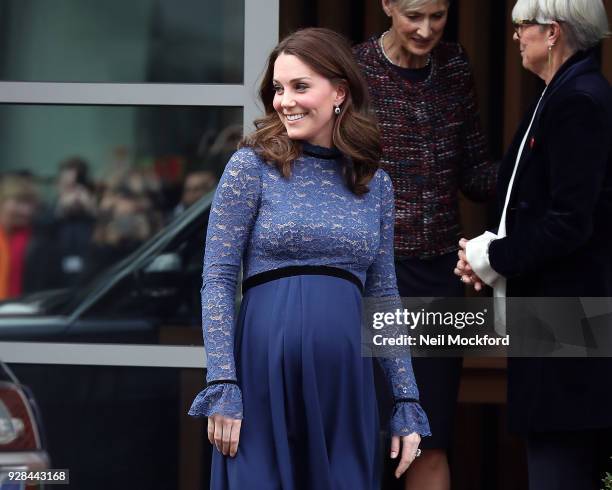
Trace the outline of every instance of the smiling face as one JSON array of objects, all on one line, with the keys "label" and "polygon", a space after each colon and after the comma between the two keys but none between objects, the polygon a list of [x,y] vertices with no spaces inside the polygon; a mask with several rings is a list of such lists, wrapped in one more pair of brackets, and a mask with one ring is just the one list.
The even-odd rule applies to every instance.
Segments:
[{"label": "smiling face", "polygon": [[290,138],[294,140],[303,140],[315,145],[327,147],[332,147],[332,132],[335,121],[334,106],[341,105],[345,97],[345,88],[341,85],[335,85],[329,80],[316,72],[294,55],[289,55],[282,53],[275,60],[273,81],[274,93],[273,106],[284,125]]},{"label": "smiling face", "polygon": [[448,15],[448,2],[444,0],[433,0],[420,7],[407,9],[402,8],[401,2],[393,2],[389,0],[383,0],[383,7],[385,11],[392,19],[392,28],[403,48],[412,55],[421,57],[429,54],[442,38]]}]

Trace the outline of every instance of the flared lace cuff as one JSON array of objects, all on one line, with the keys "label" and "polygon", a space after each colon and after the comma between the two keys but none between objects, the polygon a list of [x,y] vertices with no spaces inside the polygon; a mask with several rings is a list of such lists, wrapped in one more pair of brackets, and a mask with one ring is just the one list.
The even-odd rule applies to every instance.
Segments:
[{"label": "flared lace cuff", "polygon": [[395,404],[390,424],[391,434],[395,436],[406,436],[414,432],[418,433],[422,437],[431,435],[428,419],[424,411],[418,402],[399,402]]},{"label": "flared lace cuff", "polygon": [[208,386],[197,395],[193,402],[188,414],[195,417],[206,417],[217,414],[236,419],[243,419],[243,407],[241,391],[239,387],[235,384],[229,383],[221,383]]}]

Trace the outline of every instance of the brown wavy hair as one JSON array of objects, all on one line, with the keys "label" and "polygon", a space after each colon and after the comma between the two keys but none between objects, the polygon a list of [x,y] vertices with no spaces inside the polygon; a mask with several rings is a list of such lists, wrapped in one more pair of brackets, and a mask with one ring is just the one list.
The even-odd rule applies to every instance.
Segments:
[{"label": "brown wavy hair", "polygon": [[378,168],[381,155],[380,137],[375,118],[370,112],[367,86],[364,78],[354,60],[347,40],[336,32],[322,28],[308,28],[294,32],[280,42],[269,56],[266,70],[261,83],[259,94],[265,109],[265,116],[254,121],[255,131],[241,140],[240,147],[251,147],[265,160],[276,166],[281,174],[286,178],[290,178],[292,162],[300,156],[302,148],[299,141],[291,140],[282,121],[273,106],[274,92],[273,84],[274,64],[280,54],[294,55],[316,72],[327,79],[333,84],[342,84],[347,92],[339,115],[332,115],[335,119],[332,134],[333,145],[345,156],[343,172],[348,188],[357,195],[363,195],[369,191],[368,184]]}]

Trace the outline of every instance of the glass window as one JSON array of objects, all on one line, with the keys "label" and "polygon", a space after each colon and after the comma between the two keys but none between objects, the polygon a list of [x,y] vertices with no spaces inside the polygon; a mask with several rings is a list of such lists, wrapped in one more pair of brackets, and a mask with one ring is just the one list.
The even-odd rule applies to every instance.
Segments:
[{"label": "glass window", "polygon": [[108,0],[103,3],[89,0],[3,0],[0,4],[0,79],[18,81],[128,82],[185,83],[224,83],[241,84],[243,80],[245,0],[129,0]]},{"label": "glass window", "polygon": [[75,106],[0,104],[0,171],[31,171],[43,180],[43,185],[55,176],[60,162],[77,155],[88,160],[94,178],[109,178],[113,174],[135,168],[154,171],[160,179],[167,181],[180,176],[180,172],[192,166],[205,166],[220,174],[242,131],[242,107],[121,106]]},{"label": "glass window", "polygon": [[[0,340],[16,340],[15,331],[29,339],[55,341],[91,341],[133,343],[163,343],[169,326],[187,328],[184,340],[166,340],[170,343],[201,344],[199,293],[205,233],[213,193],[226,162],[233,153],[242,134],[242,108],[225,107],[149,107],[0,105],[0,246],[3,258],[0,265],[0,324]],[[33,318],[52,318],[47,329],[38,321],[33,335],[27,327]],[[70,325],[58,329],[57,317],[72,317]],[[11,337],[1,326],[21,324],[23,329],[12,329]]]}]

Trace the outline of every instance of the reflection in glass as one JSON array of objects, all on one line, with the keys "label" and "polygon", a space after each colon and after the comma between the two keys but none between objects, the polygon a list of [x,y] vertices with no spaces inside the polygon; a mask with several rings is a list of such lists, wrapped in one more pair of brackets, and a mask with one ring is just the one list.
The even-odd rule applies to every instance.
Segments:
[{"label": "reflection in glass", "polygon": [[[163,324],[198,326],[200,315],[198,296],[205,231],[212,194],[225,165],[241,137],[242,108],[138,107],[83,107],[2,105],[0,114],[0,300],[10,300],[0,305],[0,320],[16,314],[29,316],[77,315],[92,328],[79,327],[78,321],[63,333],[74,339],[85,341],[93,334],[101,341],[157,343],[159,336],[158,327]],[[108,329],[109,319],[117,320],[114,339],[96,332],[96,322]],[[0,339],[7,337],[0,324]]]},{"label": "reflection in glass", "polygon": [[0,4],[0,79],[20,81],[128,82],[187,83],[243,83],[244,32],[244,0],[138,0],[134,1],[106,0],[102,7],[99,2],[76,0],[3,0]]}]

